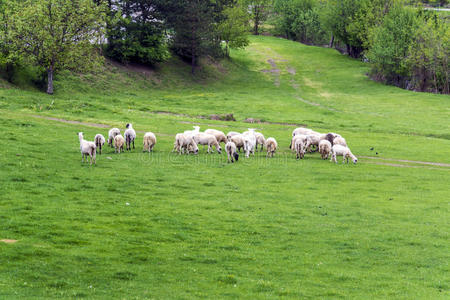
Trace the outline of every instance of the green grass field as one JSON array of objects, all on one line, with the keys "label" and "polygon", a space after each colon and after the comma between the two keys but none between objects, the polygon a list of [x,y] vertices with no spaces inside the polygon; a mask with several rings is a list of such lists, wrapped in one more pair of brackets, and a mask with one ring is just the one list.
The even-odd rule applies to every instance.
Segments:
[{"label": "green grass field", "polygon": [[[369,66],[341,55],[336,51],[269,37],[251,37],[251,45],[245,50],[233,51],[231,60],[205,65],[192,77],[188,66],[174,59],[153,71],[109,65],[103,72],[81,76],[64,73],[57,78],[55,95],[49,96],[30,87],[17,88],[0,80],[0,123],[3,130],[0,159],[0,239],[13,239],[15,243],[0,243],[0,299],[93,298],[147,299],[238,298],[258,299],[289,298],[348,298],[449,299],[449,262],[450,96],[410,92],[374,82],[365,77]],[[261,153],[233,164],[226,164],[226,155],[200,153],[196,156],[181,156],[171,153],[175,133],[191,129],[196,123],[205,128],[242,131],[251,126],[277,139],[280,149],[272,160]],[[288,124],[302,124],[321,132],[333,131],[342,134],[359,160],[357,165],[325,162],[315,153],[298,162],[288,148],[291,132],[296,127]],[[82,131],[90,141],[97,132],[107,136],[108,127],[123,127],[130,121],[138,132],[137,150],[117,155],[110,147],[97,157],[97,166],[82,165],[77,132]],[[142,136],[145,131],[155,131],[158,141],[153,154],[142,153]],[[201,116],[234,113],[237,122],[212,121]],[[260,119],[266,123],[248,124],[242,121],[249,117]]]}]

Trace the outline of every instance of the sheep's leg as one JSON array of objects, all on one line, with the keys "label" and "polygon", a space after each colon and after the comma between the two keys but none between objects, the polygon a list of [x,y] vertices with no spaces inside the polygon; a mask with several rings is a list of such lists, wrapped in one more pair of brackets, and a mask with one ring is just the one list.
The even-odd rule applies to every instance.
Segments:
[{"label": "sheep's leg", "polygon": [[[135,143],[134,138],[132,142],[133,142],[133,149],[135,149]],[[130,148],[131,148],[131,147],[130,146]]]}]

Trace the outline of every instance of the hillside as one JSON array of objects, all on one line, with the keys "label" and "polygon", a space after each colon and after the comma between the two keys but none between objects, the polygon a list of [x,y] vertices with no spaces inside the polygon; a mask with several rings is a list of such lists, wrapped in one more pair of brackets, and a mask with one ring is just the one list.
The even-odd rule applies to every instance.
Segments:
[{"label": "hillside", "polygon": [[[450,100],[449,96],[411,92],[373,82],[366,77],[367,65],[344,56],[332,49],[319,48],[271,37],[251,37],[251,44],[246,50],[232,51],[230,60],[219,62],[205,61],[195,77],[190,76],[190,67],[175,58],[153,69],[109,63],[100,73],[85,75],[62,73],[55,82],[55,95],[49,96],[30,87],[20,89],[0,81],[0,122],[5,134],[1,140],[0,199],[0,238],[14,241],[0,242],[0,298],[252,298],[405,298],[448,299],[448,183],[450,179]],[[206,154],[202,147],[198,156],[171,154],[175,134],[196,125],[225,131],[245,131],[249,126],[277,139],[280,148],[272,160],[262,152],[233,164],[226,164],[226,154]],[[335,164],[322,160],[317,153],[307,154],[305,160],[297,160],[288,147],[292,131],[299,123],[321,132],[337,132],[343,135],[358,158],[358,164]],[[81,163],[77,133],[82,130],[90,141],[97,132],[107,136],[108,128],[117,127],[122,130],[131,121],[138,134],[135,151],[117,154],[109,147],[97,159],[96,167]],[[153,154],[142,153],[142,135],[148,130],[156,133],[158,141]],[[210,120],[209,115],[233,113],[236,122]],[[262,123],[244,123],[245,118],[261,119]]]}]

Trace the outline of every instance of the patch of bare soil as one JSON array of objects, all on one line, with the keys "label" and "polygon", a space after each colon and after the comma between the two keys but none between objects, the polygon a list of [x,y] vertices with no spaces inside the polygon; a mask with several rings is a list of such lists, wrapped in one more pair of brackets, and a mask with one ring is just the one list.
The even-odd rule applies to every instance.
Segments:
[{"label": "patch of bare soil", "polygon": [[287,72],[291,74],[291,75],[295,75],[296,73],[296,69],[292,67],[288,67],[287,70]]},{"label": "patch of bare soil", "polygon": [[272,69],[266,70],[268,69],[262,70],[261,71],[261,72],[274,74],[275,78],[274,77],[274,82],[275,86],[279,87],[280,85],[280,75],[281,71],[280,70],[277,66],[274,59],[271,58],[266,61],[270,64],[271,68]]},{"label": "patch of bare soil", "polygon": [[45,116],[37,115],[33,115],[33,117],[43,119],[56,121],[69,124],[74,124],[87,126],[91,127],[104,128],[110,128],[110,126],[108,125],[96,123],[92,123],[84,122],[69,120],[58,118]]},{"label": "patch of bare soil", "polygon": [[18,240],[8,239],[1,239],[0,242],[6,243],[8,244],[12,244],[18,242]]}]

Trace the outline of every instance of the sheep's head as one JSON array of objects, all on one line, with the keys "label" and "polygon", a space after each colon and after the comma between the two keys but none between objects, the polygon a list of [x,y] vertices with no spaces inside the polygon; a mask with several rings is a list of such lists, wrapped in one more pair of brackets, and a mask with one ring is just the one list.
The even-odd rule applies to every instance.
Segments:
[{"label": "sheep's head", "polygon": [[127,123],[126,126],[127,129],[131,127],[132,127],[131,123]]},{"label": "sheep's head", "polygon": [[353,157],[352,160],[354,164],[356,164],[358,160],[356,157]]},{"label": "sheep's head", "polygon": [[233,154],[235,161],[238,161],[239,157],[239,154],[236,152]]},{"label": "sheep's head", "polygon": [[217,149],[217,150],[220,155],[222,153],[222,149],[219,145]]},{"label": "sheep's head", "polygon": [[83,132],[79,132],[78,135],[79,138],[82,139],[83,139]]},{"label": "sheep's head", "polygon": [[199,132],[200,126],[193,126],[194,130],[194,131]]}]

